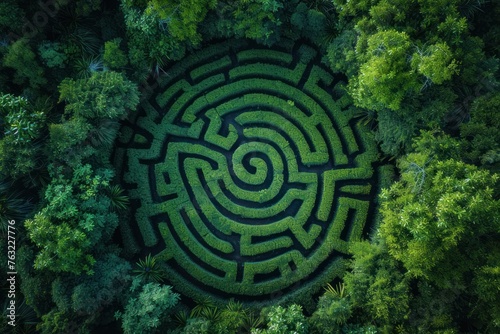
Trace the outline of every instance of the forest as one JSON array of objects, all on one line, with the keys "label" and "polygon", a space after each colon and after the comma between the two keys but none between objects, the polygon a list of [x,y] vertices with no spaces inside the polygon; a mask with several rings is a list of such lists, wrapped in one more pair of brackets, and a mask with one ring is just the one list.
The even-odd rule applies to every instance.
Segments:
[{"label": "forest", "polygon": [[1,0],[0,5],[0,236],[2,333],[90,333],[253,334],[500,333],[500,0]]}]

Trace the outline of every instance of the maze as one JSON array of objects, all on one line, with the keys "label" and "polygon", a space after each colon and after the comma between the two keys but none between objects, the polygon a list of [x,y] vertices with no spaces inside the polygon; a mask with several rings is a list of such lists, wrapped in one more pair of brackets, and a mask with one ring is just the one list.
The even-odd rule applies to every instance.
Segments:
[{"label": "maze", "polygon": [[250,303],[309,294],[342,274],[350,242],[367,236],[373,224],[376,198],[381,176],[388,171],[377,163],[377,150],[370,133],[357,124],[349,108],[350,102],[343,88],[345,83],[321,64],[318,50],[304,42],[285,42],[271,49],[245,41],[232,41],[213,45],[189,56],[169,69],[150,98],[123,125],[114,155],[115,164],[132,201],[133,208],[129,223],[121,226],[123,242],[131,251],[157,254],[166,268],[169,280],[179,291],[194,299],[208,294],[217,300],[233,298]]}]

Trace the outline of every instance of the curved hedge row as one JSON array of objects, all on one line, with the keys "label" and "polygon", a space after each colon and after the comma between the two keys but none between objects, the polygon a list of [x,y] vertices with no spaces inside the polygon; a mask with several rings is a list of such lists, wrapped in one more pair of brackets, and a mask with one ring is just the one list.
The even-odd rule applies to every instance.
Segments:
[{"label": "curved hedge row", "polygon": [[124,240],[132,242],[131,251],[140,248],[162,255],[170,281],[182,292],[194,298],[208,294],[221,299],[232,297],[249,302],[309,294],[342,273],[349,242],[366,236],[370,228],[375,205],[372,200],[378,190],[379,174],[376,165],[377,151],[371,134],[357,125],[341,95],[343,83],[319,63],[317,51],[310,45],[286,42],[272,50],[238,41],[217,44],[193,54],[171,68],[158,84],[160,88],[123,127],[115,154],[117,167],[123,166],[121,175],[134,205],[131,223],[121,228]]}]

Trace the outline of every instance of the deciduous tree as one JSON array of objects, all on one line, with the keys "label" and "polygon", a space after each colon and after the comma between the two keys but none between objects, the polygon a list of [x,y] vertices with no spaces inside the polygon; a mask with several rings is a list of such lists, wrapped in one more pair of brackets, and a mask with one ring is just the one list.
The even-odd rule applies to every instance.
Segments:
[{"label": "deciduous tree", "polygon": [[256,334],[260,333],[265,334],[286,334],[290,333],[303,334],[308,334],[308,324],[305,317],[302,312],[302,306],[295,304],[293,304],[288,307],[276,306],[271,307],[266,316],[267,320],[268,320],[267,329],[261,330],[253,329],[251,334]]},{"label": "deciduous tree", "polygon": [[[167,320],[169,316],[169,311],[179,302],[179,294],[172,292],[172,286],[162,286],[157,283],[150,283],[143,285],[138,295],[130,298],[125,308],[124,313],[119,312],[115,315],[122,320],[122,327],[125,334],[154,333],[158,331],[158,327]],[[133,285],[132,289],[138,288]]]},{"label": "deciduous tree", "polygon": [[47,83],[47,81],[44,77],[44,71],[36,59],[36,55],[32,50],[27,38],[22,38],[10,45],[3,59],[3,64],[7,67],[13,68],[15,70],[14,83],[21,85],[28,83],[34,89],[38,89]]},{"label": "deciduous tree", "polygon": [[110,201],[104,192],[114,174],[111,170],[100,170],[94,171],[90,165],[81,165],[69,172],[65,171],[60,167],[53,166],[49,169],[52,180],[45,192],[45,205],[34,217],[25,223],[29,237],[39,250],[35,260],[35,269],[45,269],[55,272],[67,272],[77,274],[85,273],[92,274],[95,261],[94,253],[97,246],[101,246],[108,241],[118,224],[118,219],[115,213],[110,212]]},{"label": "deciduous tree", "polygon": [[[400,160],[401,180],[382,193],[383,202],[381,210],[384,222],[380,227],[380,235],[386,242],[389,254],[402,262],[409,276],[426,281],[440,289],[458,292],[464,298],[469,298],[474,302],[461,304],[472,319],[482,319],[481,325],[492,324],[493,328],[500,325],[498,302],[500,295],[494,285],[500,278],[498,251],[498,241],[500,237],[500,207],[499,190],[500,176],[453,158],[440,156],[440,151],[446,153],[439,144],[423,145],[417,139],[415,152]],[[485,295],[486,288],[490,291],[489,296]],[[441,143],[451,142],[441,140]]]},{"label": "deciduous tree", "polygon": [[194,45],[198,45],[201,41],[201,35],[197,28],[203,20],[210,9],[214,9],[217,4],[218,0],[152,0],[148,11],[154,11],[158,13],[161,19],[161,23],[168,34],[173,38],[179,41],[188,41]]}]

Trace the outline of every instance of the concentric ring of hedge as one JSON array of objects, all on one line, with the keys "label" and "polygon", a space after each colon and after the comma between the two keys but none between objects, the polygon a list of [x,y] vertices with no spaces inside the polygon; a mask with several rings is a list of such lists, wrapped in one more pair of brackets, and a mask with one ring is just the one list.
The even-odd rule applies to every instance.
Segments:
[{"label": "concentric ring of hedge", "polygon": [[242,41],[232,41],[211,46],[193,54],[169,69],[151,98],[142,104],[136,115],[124,123],[115,154],[116,164],[126,166],[120,173],[134,205],[131,225],[121,226],[125,245],[160,255],[167,269],[168,278],[178,290],[194,298],[208,294],[217,299],[233,298],[250,302],[267,300],[317,289],[343,272],[349,242],[367,235],[372,223],[374,199],[378,187],[377,151],[372,136],[353,121],[347,96],[342,93],[343,82],[322,65],[317,50],[304,43],[284,42],[273,50]]}]

